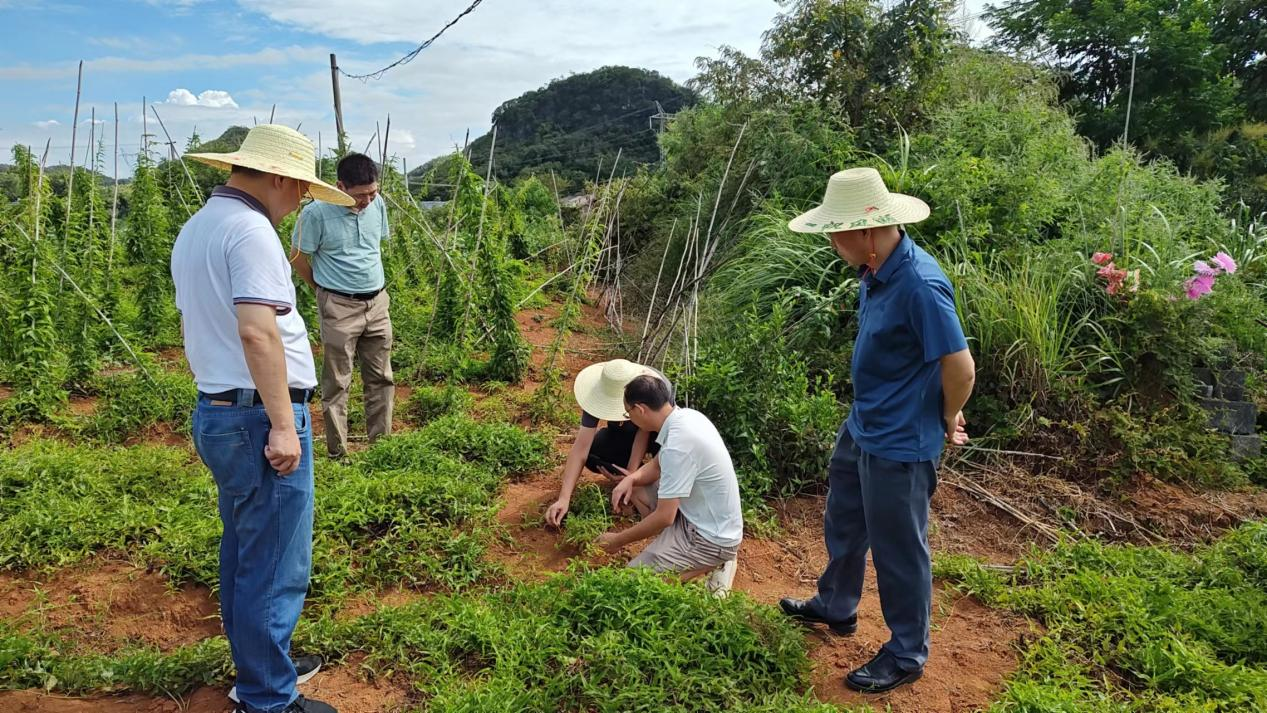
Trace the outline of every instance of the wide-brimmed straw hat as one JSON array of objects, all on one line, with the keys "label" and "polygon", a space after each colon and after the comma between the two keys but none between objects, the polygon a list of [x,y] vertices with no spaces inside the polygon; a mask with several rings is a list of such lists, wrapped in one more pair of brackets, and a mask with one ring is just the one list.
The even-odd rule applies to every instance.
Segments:
[{"label": "wide-brimmed straw hat", "polygon": [[627,421],[624,402],[624,388],[638,376],[655,373],[649,368],[623,359],[616,359],[611,361],[596,363],[586,367],[577,375],[574,385],[574,393],[578,403],[584,411],[597,418],[608,421]]},{"label": "wide-brimmed straw hat", "polygon": [[789,222],[789,227],[793,232],[808,233],[824,233],[864,229],[872,227],[918,223],[930,215],[930,207],[918,198],[889,191],[880,175],[874,168],[850,168],[830,176],[822,204],[798,216]]},{"label": "wide-brimmed straw hat", "polygon": [[266,124],[251,128],[238,150],[230,153],[187,153],[184,157],[225,170],[231,170],[231,166],[241,166],[310,183],[309,193],[313,199],[344,206],[355,205],[355,200],[343,192],[319,179],[315,170],[315,150],[311,141],[298,131],[282,125]]}]

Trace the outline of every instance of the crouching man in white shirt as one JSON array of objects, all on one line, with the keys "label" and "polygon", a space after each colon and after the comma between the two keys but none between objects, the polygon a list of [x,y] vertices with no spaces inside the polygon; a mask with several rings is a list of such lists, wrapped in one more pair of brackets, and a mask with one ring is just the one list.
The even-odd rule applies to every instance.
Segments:
[{"label": "crouching man in white shirt", "polygon": [[654,376],[642,375],[633,380],[625,387],[624,398],[628,418],[642,431],[658,432],[659,453],[655,458],[620,481],[611,495],[615,510],[631,502],[634,487],[659,485],[648,490],[657,493],[653,512],[628,530],[601,534],[596,544],[613,553],[629,543],[656,537],[628,566],[647,567],[659,572],[679,573],[684,581],[710,573],[709,589],[723,596],[730,588],[744,531],[738,484],[730,455],[715,426],[700,412],[674,405],[667,382]]}]

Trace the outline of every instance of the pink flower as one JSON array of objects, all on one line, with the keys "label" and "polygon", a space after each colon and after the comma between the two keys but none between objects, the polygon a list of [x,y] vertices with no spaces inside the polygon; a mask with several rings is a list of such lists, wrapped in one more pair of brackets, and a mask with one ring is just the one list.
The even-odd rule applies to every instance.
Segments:
[{"label": "pink flower", "polygon": [[1237,269],[1237,265],[1233,258],[1224,252],[1220,251],[1214,256],[1213,260],[1221,269],[1229,274],[1234,274]]},{"label": "pink flower", "polygon": [[1197,275],[1207,277],[1214,277],[1222,272],[1222,268],[1218,266],[1211,266],[1206,262],[1202,260],[1194,262],[1193,268]]},{"label": "pink flower", "polygon": [[1189,300],[1197,300],[1212,291],[1215,277],[1212,275],[1204,275],[1198,274],[1185,282],[1186,294]]},{"label": "pink flower", "polygon": [[1111,262],[1113,258],[1112,253],[1100,252],[1095,252],[1090,260],[1097,265],[1105,265]]},{"label": "pink flower", "polygon": [[1127,271],[1117,268],[1114,263],[1111,262],[1097,270],[1097,275],[1107,281],[1106,292],[1111,295],[1117,294],[1122,288],[1124,280],[1128,275]]}]

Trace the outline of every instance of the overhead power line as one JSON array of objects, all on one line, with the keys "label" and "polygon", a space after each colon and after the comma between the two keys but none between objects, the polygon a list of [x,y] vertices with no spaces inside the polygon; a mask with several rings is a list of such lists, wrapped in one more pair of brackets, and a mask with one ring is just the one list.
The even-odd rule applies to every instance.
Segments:
[{"label": "overhead power line", "polygon": [[338,69],[339,73],[348,78],[365,81],[371,79],[380,79],[387,71],[408,63],[440,37],[446,31],[464,17],[472,12],[481,4],[483,0],[475,0],[456,17],[444,26],[435,35],[428,39],[419,46],[401,58],[389,65],[372,73],[356,75],[348,73],[341,68]]}]

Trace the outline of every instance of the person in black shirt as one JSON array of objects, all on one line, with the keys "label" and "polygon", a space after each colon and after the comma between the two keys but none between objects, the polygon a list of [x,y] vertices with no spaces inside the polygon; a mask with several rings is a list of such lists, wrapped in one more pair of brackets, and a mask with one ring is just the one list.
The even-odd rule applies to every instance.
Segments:
[{"label": "person in black shirt", "polygon": [[[629,472],[637,470],[646,455],[655,455],[658,449],[655,439],[656,434],[641,431],[630,421],[624,407],[623,395],[625,386],[640,375],[652,374],[668,383],[668,379],[658,371],[623,359],[591,364],[579,373],[574,384],[574,393],[582,409],[580,427],[563,469],[563,480],[559,497],[547,510],[545,520],[548,525],[558,527],[568,512],[572,495],[582,472],[582,467],[615,481],[623,479],[622,469]],[[644,516],[655,508],[655,492],[647,488],[635,488],[633,505]]]}]

